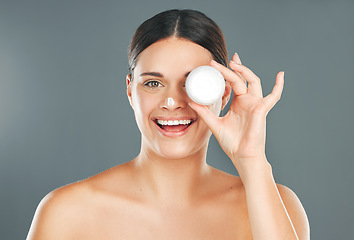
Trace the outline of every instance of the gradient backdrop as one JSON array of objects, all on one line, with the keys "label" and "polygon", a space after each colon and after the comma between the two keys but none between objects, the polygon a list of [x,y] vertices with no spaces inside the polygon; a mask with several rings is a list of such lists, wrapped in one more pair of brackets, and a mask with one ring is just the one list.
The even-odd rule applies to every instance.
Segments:
[{"label": "gradient backdrop", "polygon": [[[25,239],[38,203],[50,191],[61,186],[85,178],[132,159],[139,153],[140,135],[125,93],[125,76],[127,72],[127,48],[134,31],[143,21],[161,11],[173,8],[190,8],[200,10],[216,21],[224,31],[230,55],[237,51],[244,63],[262,78],[264,94],[271,93],[277,71],[285,70],[285,87],[282,98],[268,116],[267,127],[267,156],[272,165],[276,181],[289,187],[297,193],[307,212],[310,222],[312,239],[353,239],[354,204],[354,145],[353,80],[354,57],[354,1],[296,1],[274,0],[270,1],[222,0],[137,1],[91,0],[0,0],[0,229],[0,239]],[[237,174],[231,162],[222,151],[216,141],[212,137],[208,158],[209,164],[232,174]]]}]

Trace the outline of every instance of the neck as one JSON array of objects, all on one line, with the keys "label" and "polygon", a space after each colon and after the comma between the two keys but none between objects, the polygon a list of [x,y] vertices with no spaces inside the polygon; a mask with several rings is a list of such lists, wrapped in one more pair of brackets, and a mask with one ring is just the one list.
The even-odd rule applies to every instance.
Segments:
[{"label": "neck", "polygon": [[178,206],[191,204],[193,200],[202,190],[201,185],[206,182],[207,176],[209,176],[211,172],[211,167],[206,162],[206,156],[207,146],[189,156],[176,159],[167,158],[157,154],[153,151],[145,150],[143,145],[140,154],[132,161],[134,170],[136,173],[138,183],[142,189],[152,201],[160,203],[164,205],[178,205]]}]

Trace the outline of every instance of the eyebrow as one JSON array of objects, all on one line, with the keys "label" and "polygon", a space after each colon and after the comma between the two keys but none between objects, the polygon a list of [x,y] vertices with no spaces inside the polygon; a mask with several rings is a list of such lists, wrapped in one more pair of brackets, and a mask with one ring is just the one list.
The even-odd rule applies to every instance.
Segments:
[{"label": "eyebrow", "polygon": [[[164,75],[158,72],[143,72],[145,73],[141,73],[140,76],[149,76],[160,77],[162,78],[163,76]],[[186,78],[190,73],[192,71],[190,71],[186,73],[185,76]]]},{"label": "eyebrow", "polygon": [[163,75],[161,73],[157,72],[143,72],[145,73],[141,73],[140,76],[148,76],[161,77],[162,79]]}]

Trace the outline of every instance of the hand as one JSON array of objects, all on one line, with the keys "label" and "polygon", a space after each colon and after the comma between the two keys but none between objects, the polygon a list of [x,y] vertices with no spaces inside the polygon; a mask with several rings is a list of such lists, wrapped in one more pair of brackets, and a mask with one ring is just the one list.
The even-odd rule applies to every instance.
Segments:
[{"label": "hand", "polygon": [[236,53],[230,63],[231,70],[214,61],[210,61],[210,66],[214,67],[220,71],[233,90],[233,99],[228,112],[224,117],[219,117],[214,114],[205,106],[200,105],[192,101],[190,105],[210,129],[218,141],[223,150],[230,158],[233,162],[235,166],[240,164],[240,161],[251,161],[255,159],[265,159],[265,145],[266,123],[266,116],[271,109],[276,103],[280,99],[284,83],[284,72],[279,72],[276,78],[276,82],[271,93],[267,96],[263,97],[260,79],[249,69],[241,64],[241,61]]}]

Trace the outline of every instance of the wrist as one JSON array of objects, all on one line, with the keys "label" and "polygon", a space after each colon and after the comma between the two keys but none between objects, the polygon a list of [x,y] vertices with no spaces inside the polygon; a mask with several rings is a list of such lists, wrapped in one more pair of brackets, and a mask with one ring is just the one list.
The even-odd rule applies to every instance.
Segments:
[{"label": "wrist", "polygon": [[244,185],[245,185],[252,182],[262,181],[270,176],[272,177],[272,167],[271,167],[264,154],[264,156],[262,156],[251,158],[239,158],[234,161],[233,161],[235,166]]}]

